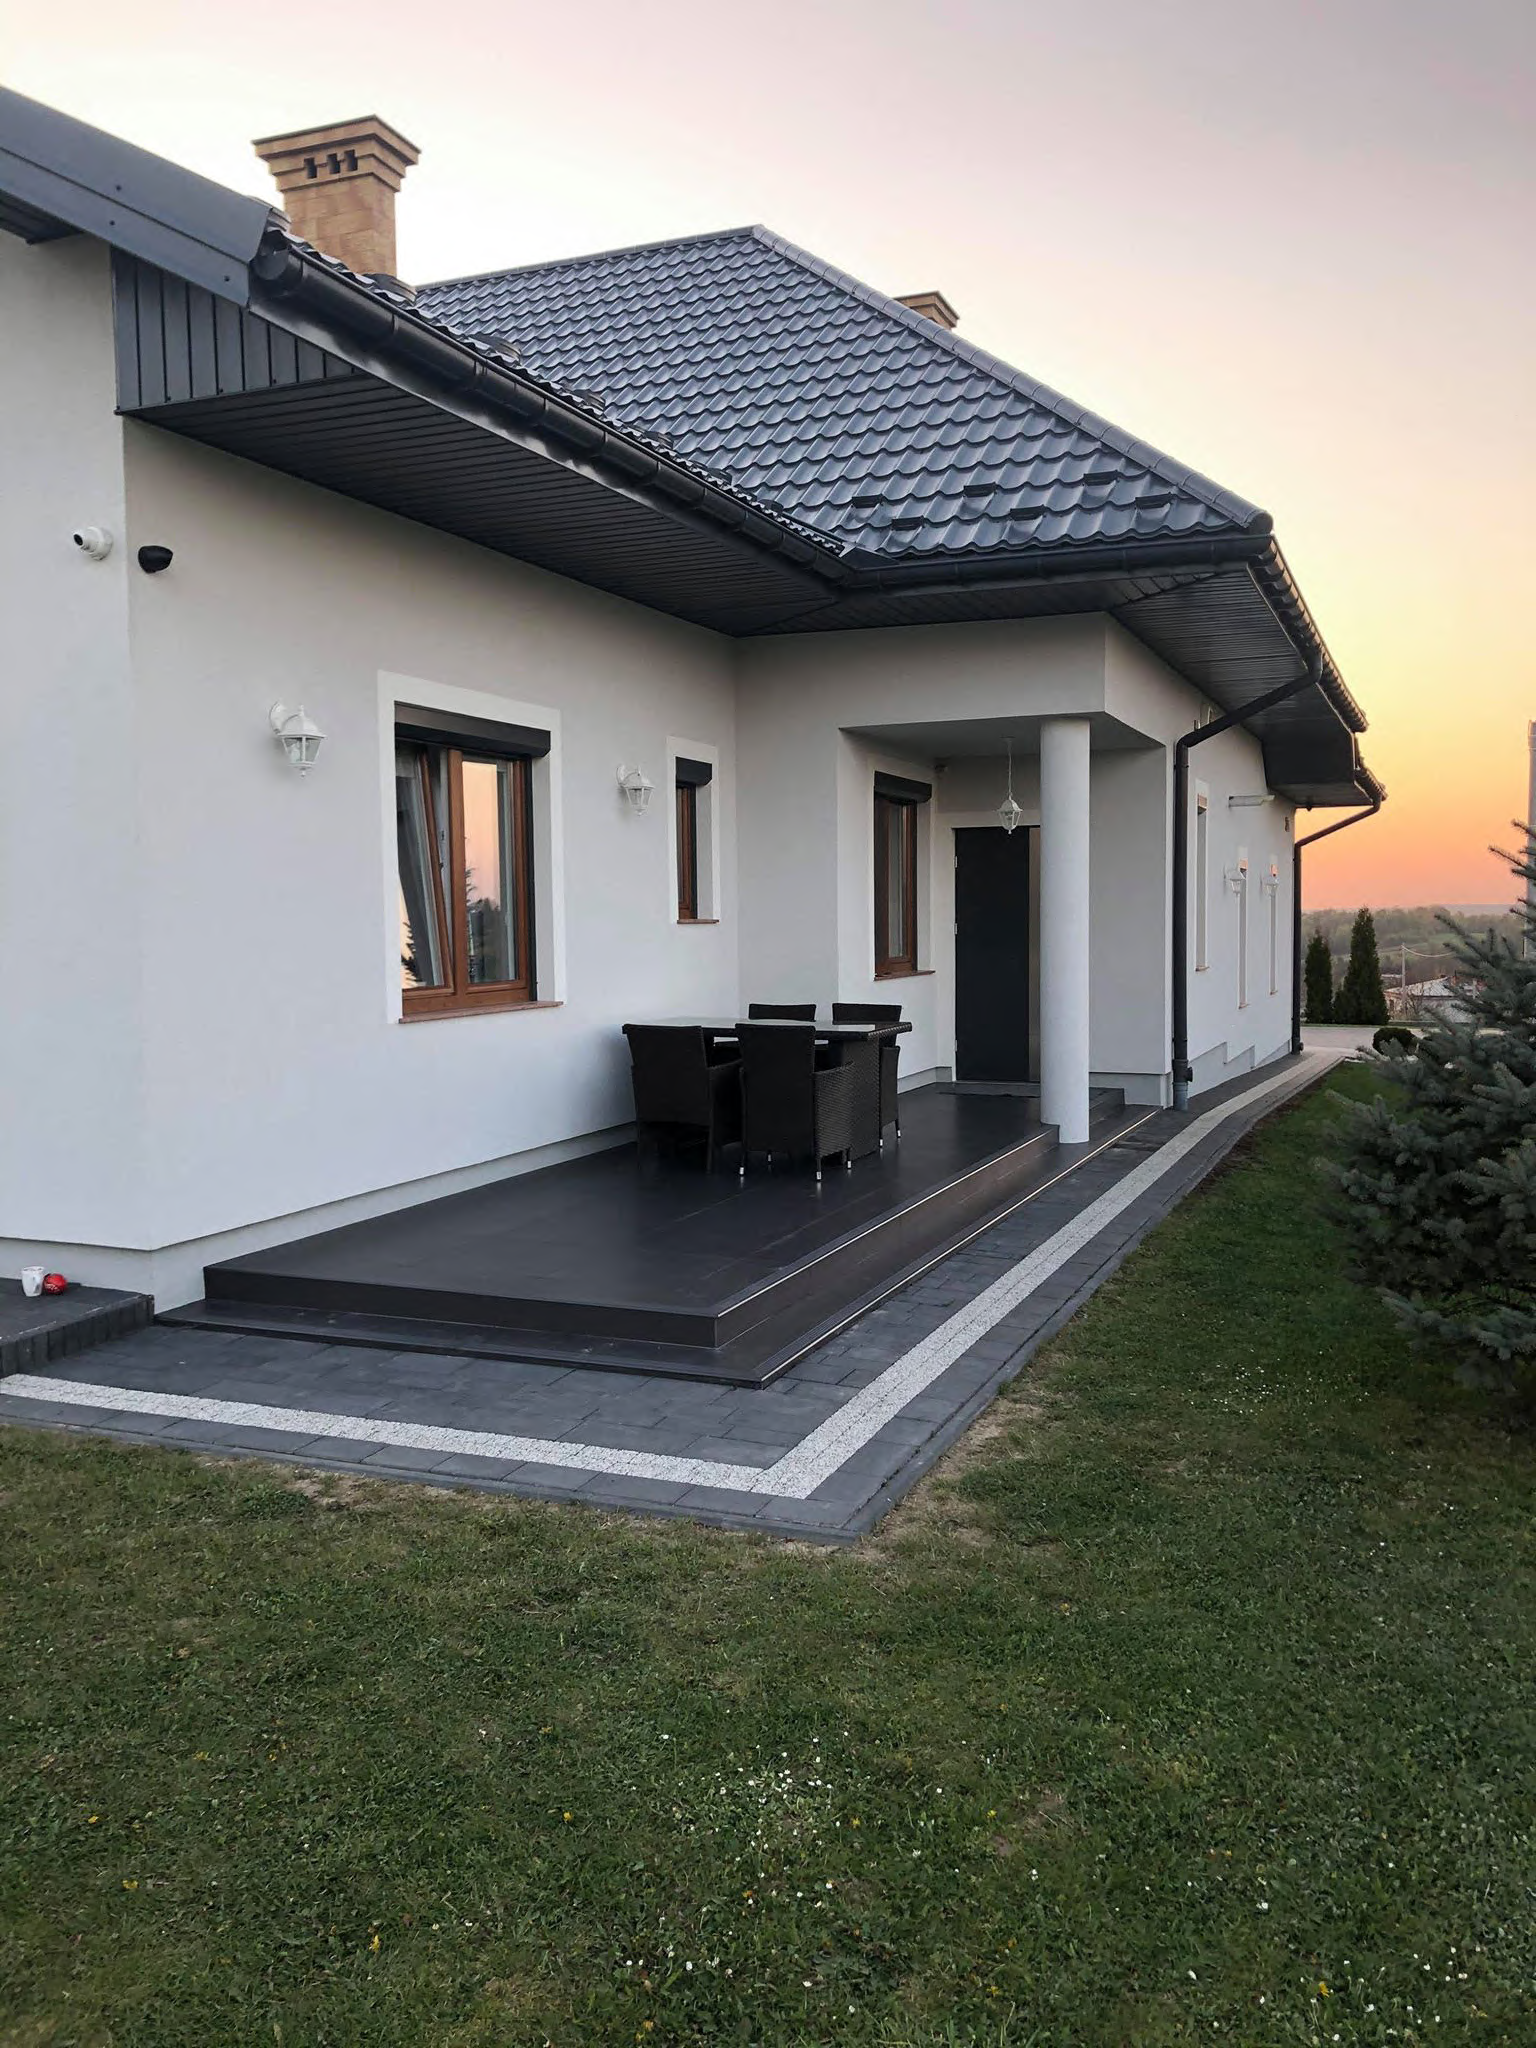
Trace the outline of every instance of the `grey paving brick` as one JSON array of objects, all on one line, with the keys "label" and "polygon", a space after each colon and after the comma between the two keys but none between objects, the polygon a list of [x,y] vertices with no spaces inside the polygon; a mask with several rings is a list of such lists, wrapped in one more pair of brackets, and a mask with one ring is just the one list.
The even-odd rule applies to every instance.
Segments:
[{"label": "grey paving brick", "polygon": [[439,1474],[486,1482],[508,1479],[520,1469],[520,1461],[486,1458],[465,1454],[453,1454],[439,1458],[433,1469]]},{"label": "grey paving brick", "polygon": [[685,1486],[658,1480],[628,1476],[607,1475],[585,1490],[585,1496],[595,1504],[632,1505],[645,1504],[666,1505],[680,1502],[690,1490]]},{"label": "grey paving brick", "polygon": [[758,1443],[736,1438],[705,1437],[696,1438],[684,1447],[680,1454],[695,1459],[726,1462],[765,1469],[775,1463],[795,1441],[793,1437],[779,1445]]},{"label": "grey paving brick", "polygon": [[687,1488],[678,1498],[676,1505],[683,1508],[716,1509],[728,1509],[750,1516],[757,1512],[761,1497],[750,1493],[707,1486]]},{"label": "grey paving brick", "polygon": [[402,1446],[387,1445],[371,1447],[370,1455],[360,1462],[372,1471],[413,1472],[431,1471],[442,1463],[446,1454],[437,1450],[411,1448]]},{"label": "grey paving brick", "polygon": [[362,1465],[381,1448],[374,1440],[322,1435],[305,1439],[297,1448],[298,1454],[341,1464],[350,1463]]}]

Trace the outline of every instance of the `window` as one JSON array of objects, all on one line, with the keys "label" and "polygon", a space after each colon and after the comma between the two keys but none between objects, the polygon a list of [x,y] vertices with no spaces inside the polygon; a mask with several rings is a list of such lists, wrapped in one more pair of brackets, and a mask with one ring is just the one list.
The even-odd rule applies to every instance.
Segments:
[{"label": "window", "polygon": [[1209,836],[1209,801],[1207,793],[1199,792],[1196,801],[1195,870],[1195,966],[1198,971],[1208,967]]},{"label": "window", "polygon": [[910,799],[876,792],[874,807],[875,843],[875,970],[877,977],[916,973],[917,969],[917,857],[917,803]]},{"label": "window", "polygon": [[461,1013],[529,1002],[534,996],[531,919],[530,757],[481,749],[470,733],[463,744],[427,737],[404,723],[396,729],[395,789],[399,882],[399,938],[404,1014],[409,1017]]},{"label": "window", "polygon": [[675,757],[674,780],[677,919],[681,922],[713,922],[706,868],[710,852],[709,786],[713,776],[713,764],[680,756]]},{"label": "window", "polygon": [[1264,884],[1269,900],[1269,992],[1273,996],[1279,989],[1279,923],[1278,912],[1279,882],[1278,867],[1273,862]]}]

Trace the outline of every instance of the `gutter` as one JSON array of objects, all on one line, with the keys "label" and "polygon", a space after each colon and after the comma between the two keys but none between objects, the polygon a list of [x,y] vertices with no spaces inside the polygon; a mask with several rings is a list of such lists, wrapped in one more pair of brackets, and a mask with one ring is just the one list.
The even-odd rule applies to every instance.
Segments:
[{"label": "gutter", "polygon": [[1293,845],[1293,957],[1291,1052],[1298,1055],[1303,1049],[1302,1020],[1303,951],[1302,942],[1302,849],[1327,836],[1374,817],[1379,813],[1385,799],[1385,789],[1372,779],[1368,806],[1304,837],[1295,838]]},{"label": "gutter", "polygon": [[1188,957],[1188,925],[1189,755],[1195,746],[1243,723],[1320,682],[1321,653],[1309,657],[1301,674],[1242,707],[1180,736],[1174,747],[1172,902],[1172,1065],[1174,1109],[1187,1110],[1192,1072],[1188,1049],[1189,969]]}]

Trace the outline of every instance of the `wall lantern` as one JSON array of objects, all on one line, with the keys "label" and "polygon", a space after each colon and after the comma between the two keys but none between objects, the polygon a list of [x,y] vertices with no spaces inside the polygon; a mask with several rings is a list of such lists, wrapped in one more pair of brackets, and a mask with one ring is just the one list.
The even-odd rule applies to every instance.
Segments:
[{"label": "wall lantern", "polygon": [[1023,810],[1014,797],[1012,785],[1012,743],[1010,738],[1006,741],[1007,755],[1007,792],[997,811],[998,820],[1005,833],[1010,835],[1016,830],[1024,815]]},{"label": "wall lantern", "polygon": [[644,813],[648,806],[654,786],[641,767],[627,768],[620,766],[617,776],[618,785],[633,812],[637,815]]},{"label": "wall lantern", "polygon": [[293,710],[280,702],[272,705],[269,715],[271,728],[284,750],[288,762],[304,775],[314,763],[325,736],[322,731],[308,716],[303,706]]}]

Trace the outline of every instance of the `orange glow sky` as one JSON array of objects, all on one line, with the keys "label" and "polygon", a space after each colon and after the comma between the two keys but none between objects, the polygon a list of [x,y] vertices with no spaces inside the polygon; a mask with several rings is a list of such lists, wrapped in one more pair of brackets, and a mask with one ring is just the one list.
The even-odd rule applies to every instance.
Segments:
[{"label": "orange glow sky", "polygon": [[1483,849],[1526,810],[1526,721],[1536,715],[1536,666],[1521,585],[1531,586],[1536,450],[1532,393],[1536,3],[1516,0],[1100,0],[1093,8],[1040,0],[592,0],[570,10],[518,0],[422,7],[417,0],[268,0],[255,12],[184,0],[84,0],[50,9],[9,0],[0,49],[6,83],[246,191],[267,191],[247,138],[370,110],[390,119],[424,150],[400,200],[400,269],[418,281],[759,219],[888,292],[942,287],[968,336],[1266,507],[1335,657],[1371,720],[1365,754],[1391,790],[1387,811],[1308,856],[1307,899],[1313,904],[1507,901],[1509,874]]}]

